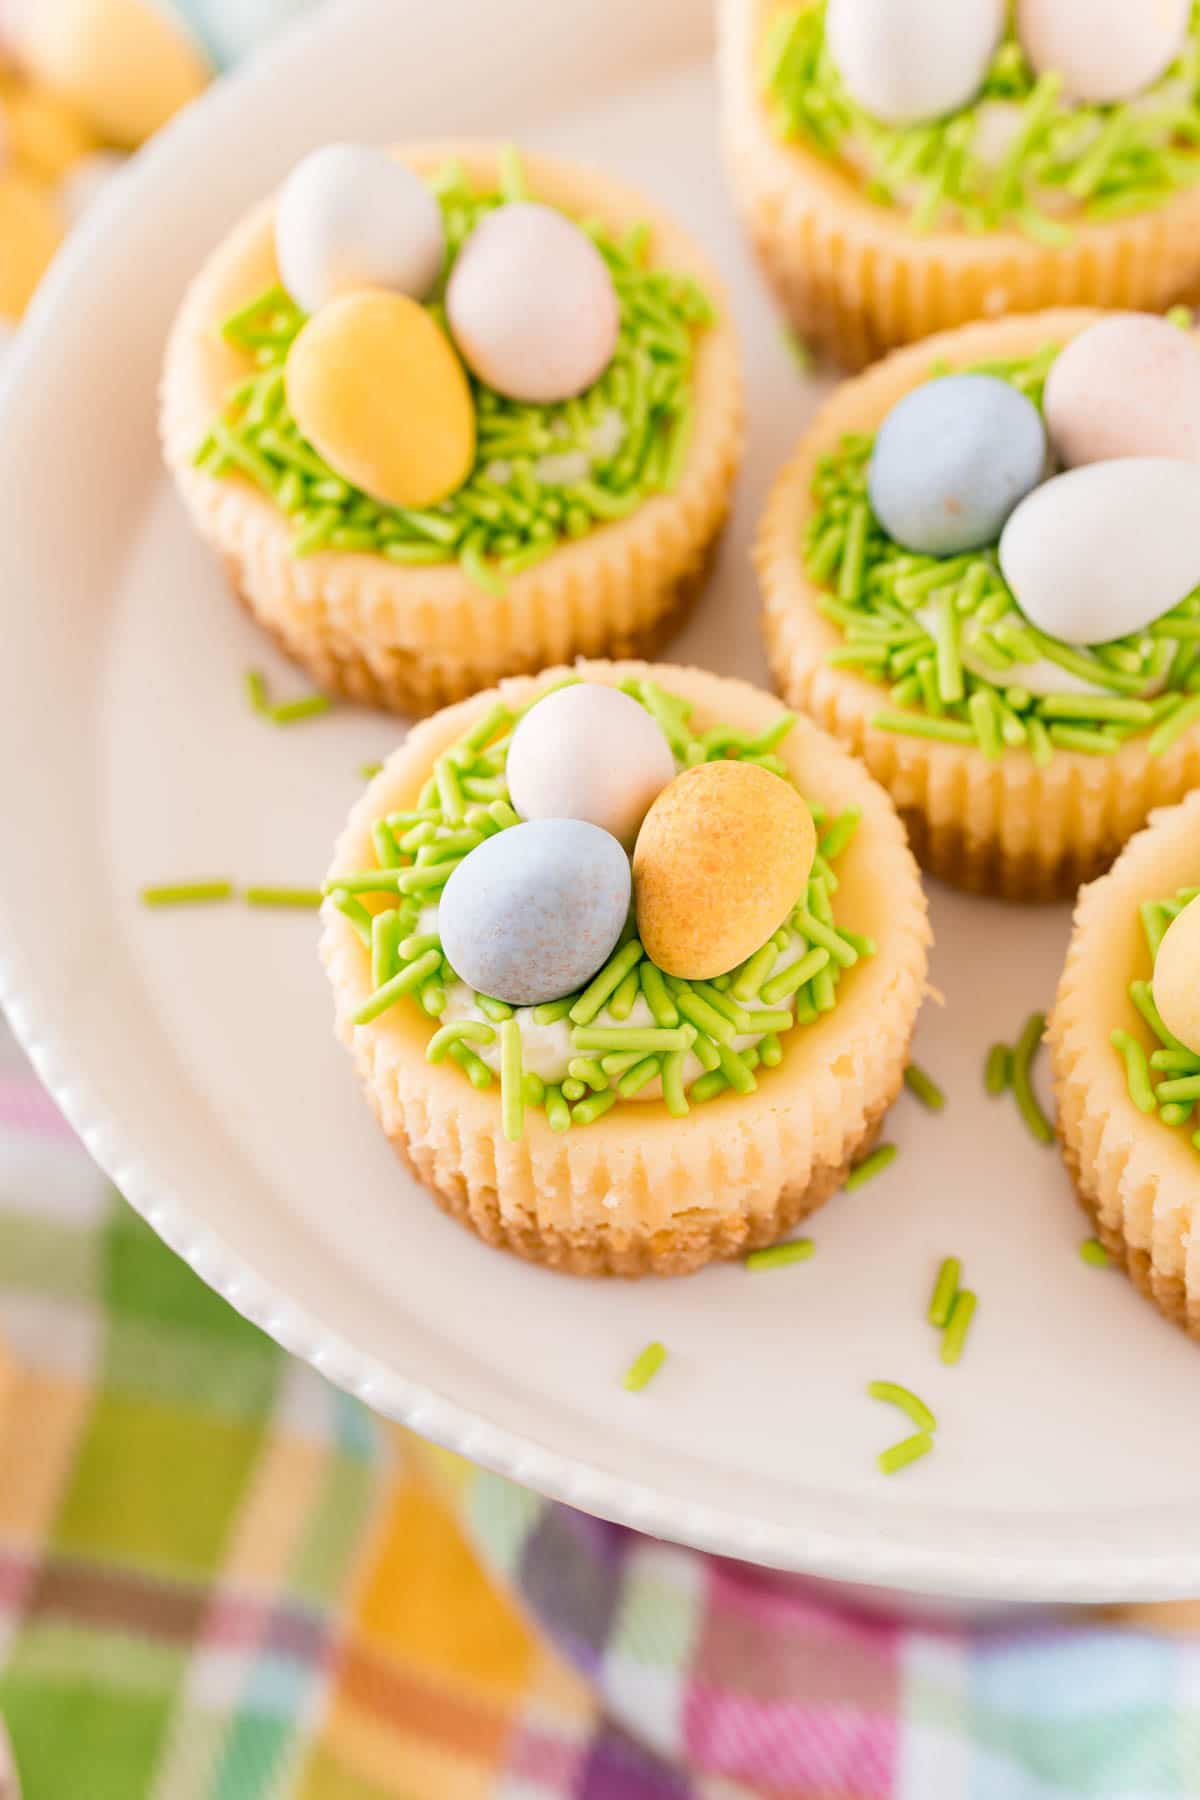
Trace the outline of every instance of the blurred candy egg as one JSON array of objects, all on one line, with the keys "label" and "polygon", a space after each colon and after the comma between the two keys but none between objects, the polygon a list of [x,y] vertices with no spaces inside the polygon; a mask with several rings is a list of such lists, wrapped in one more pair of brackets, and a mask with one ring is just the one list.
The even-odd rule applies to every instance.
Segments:
[{"label": "blurred candy egg", "polygon": [[804,891],[816,851],[815,831],[808,807],[790,782],[751,763],[719,761],[698,765],[679,774],[654,802],[639,833],[633,863],[638,932],[647,954],[665,972],[688,979],[706,979],[728,972],[762,945],[781,924]]},{"label": "blurred candy egg", "polygon": [[430,506],[458,488],[472,469],[476,417],[467,379],[449,341],[429,313],[412,299],[393,293],[362,291],[333,300],[306,323],[292,344],[285,370],[287,399],[300,430],[338,474],[384,504],[406,507]]},{"label": "blurred candy egg", "polygon": [[276,255],[284,287],[300,307],[311,314],[338,295],[366,288],[391,290],[421,301],[427,297],[440,273],[446,246],[440,207],[426,184],[408,167],[378,147],[346,143],[329,145],[310,154],[295,167],[281,190],[275,221]]},{"label": "blurred candy egg", "polygon": [[549,206],[522,202],[500,206],[482,219],[461,249],[446,290],[447,322],[462,354],[475,376],[502,395],[526,403],[551,404],[579,394],[595,382],[607,367],[615,351],[619,327],[619,307],[611,274],[600,252],[580,228]]},{"label": "blurred candy egg", "polygon": [[928,381],[905,395],[889,412],[877,434],[868,474],[869,497],[875,514],[890,536],[910,551],[949,556],[994,542],[1013,508],[1040,480],[1046,459],[1045,431],[1037,408],[1009,382],[982,374],[953,374]]},{"label": "blurred candy egg", "polygon": [[66,97],[106,141],[135,148],[206,87],[213,70],[188,26],[166,5],[139,0],[5,0],[4,15],[20,62],[34,78]]},{"label": "blurred candy egg", "polygon": [[630,848],[650,804],[675,775],[674,756],[660,728],[642,706],[618,689],[593,683],[566,687],[538,702],[517,725],[507,757],[508,785],[513,806],[523,818],[576,818],[598,825]]},{"label": "blurred candy egg", "polygon": [[18,319],[61,241],[63,224],[62,213],[44,185],[16,169],[0,170],[0,318]]},{"label": "blurred candy egg", "polygon": [[1200,350],[1192,334],[1153,314],[1114,314],[1083,331],[1062,350],[1051,368],[1044,392],[1044,414],[1052,445],[1059,460],[1069,467],[1122,457],[1160,456],[1200,461]]},{"label": "blurred candy egg", "polygon": [[1078,102],[1103,104],[1130,99],[1151,85],[1162,75],[1182,49],[1191,12],[1191,0],[1017,0],[1016,31],[1031,66],[1038,75],[1051,72],[1061,75],[1065,96]]},{"label": "blurred candy egg", "polygon": [[1193,900],[1172,922],[1163,937],[1155,959],[1152,986],[1154,1003],[1167,1029],[1191,1051],[1200,1055],[1200,902]]},{"label": "blurred candy egg", "polygon": [[30,84],[16,89],[3,101],[7,143],[11,156],[31,173],[49,182],[56,182],[95,147],[95,136],[76,111],[56,95]]},{"label": "blurred candy egg", "polygon": [[1005,0],[830,0],[826,17],[826,43],[850,95],[864,109],[886,124],[901,125],[937,118],[969,104],[979,92],[1004,25]]},{"label": "blurred candy egg", "polygon": [[1200,580],[1200,465],[1163,458],[1124,458],[1074,469],[1049,480],[1022,502],[1010,519],[999,542],[1000,567],[1023,612],[1038,628],[1060,641],[1076,645],[1103,643],[1144,629],[1181,601]]},{"label": "blurred candy egg", "polygon": [[631,881],[628,857],[612,835],[582,820],[540,819],[509,828],[486,840],[466,857],[447,881],[438,910],[438,927],[445,954],[456,973],[475,990],[515,1006],[533,1005],[560,997],[584,986],[604,963],[617,943],[629,912]]}]

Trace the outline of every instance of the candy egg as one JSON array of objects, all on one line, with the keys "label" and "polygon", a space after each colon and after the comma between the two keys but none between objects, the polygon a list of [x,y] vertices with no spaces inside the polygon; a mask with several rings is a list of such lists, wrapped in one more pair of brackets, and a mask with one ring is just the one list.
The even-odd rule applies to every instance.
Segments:
[{"label": "candy egg", "polygon": [[1171,923],[1161,941],[1155,959],[1152,986],[1154,1003],[1167,1029],[1193,1053],[1200,1054],[1200,902],[1193,900]]},{"label": "candy egg", "polygon": [[698,765],[679,774],[652,805],[638,837],[633,866],[639,936],[648,955],[665,972],[689,979],[706,979],[728,972],[763,944],[783,922],[805,888],[816,850],[815,830],[808,807],[791,783],[751,763],[719,761]]},{"label": "candy egg", "polygon": [[1011,517],[998,544],[1001,569],[1023,612],[1043,632],[1071,645],[1103,643],[1144,629],[1181,601],[1200,580],[1200,465],[1163,458],[1124,458],[1078,468],[1051,479],[1024,500]]},{"label": "candy egg", "polygon": [[881,121],[898,126],[936,118],[969,104],[979,92],[1004,25],[1005,0],[830,0],[826,16],[826,43],[851,98]]},{"label": "candy egg", "polygon": [[1045,385],[1044,412],[1047,428],[1058,459],[1069,467],[1122,457],[1162,456],[1200,461],[1200,350],[1191,334],[1155,315],[1115,314],[1088,328],[1066,346],[1054,362]]},{"label": "candy egg", "polygon": [[1045,468],[1046,434],[1037,408],[1009,382],[983,374],[954,374],[930,380],[905,395],[889,412],[877,434],[868,474],[869,499],[879,521],[894,540],[912,551],[949,556],[994,542],[1013,508],[1037,484]]},{"label": "candy egg", "polygon": [[311,314],[340,294],[368,288],[389,290],[423,301],[436,283],[446,251],[441,210],[427,185],[408,167],[376,146],[333,143],[308,155],[293,170],[281,190],[275,221],[276,252],[282,283],[298,305]]},{"label": "candy egg", "polygon": [[628,915],[631,891],[629,860],[616,839],[596,826],[579,820],[541,819],[511,827],[486,840],[465,858],[448,880],[439,904],[438,927],[444,951],[455,973],[477,991],[518,1007],[556,999],[585,985],[607,959],[617,942]]},{"label": "candy egg", "polygon": [[406,507],[427,507],[454,491],[469,475],[474,458],[475,418],[469,383],[446,337],[427,310],[403,295],[365,290],[335,299],[309,320],[292,343],[285,369],[287,399],[299,428],[338,474],[384,504]]},{"label": "candy egg", "polygon": [[581,684],[561,689],[538,702],[516,726],[506,764],[512,805],[523,818],[576,818],[602,828],[630,847],[652,801],[675,775],[674,756],[659,726],[643,707],[618,689],[596,684]]},{"label": "candy egg", "polygon": [[0,317],[12,319],[19,317],[60,243],[62,231],[61,213],[45,186],[16,169],[0,171]]},{"label": "candy egg", "polygon": [[1035,74],[1056,73],[1062,78],[1065,96],[1078,102],[1104,104],[1128,99],[1146,89],[1162,75],[1183,47],[1191,11],[1191,0],[1017,0],[1016,31]]},{"label": "candy egg", "polygon": [[34,78],[73,103],[105,140],[131,149],[142,142],[206,87],[213,71],[191,30],[170,6],[125,0],[7,0],[1,9],[20,63]]},{"label": "candy egg", "polygon": [[447,287],[446,308],[450,329],[467,364],[480,380],[505,396],[523,402],[549,404],[578,395],[598,379],[613,358],[619,329],[619,306],[609,267],[587,235],[564,215],[545,205],[522,202],[500,206],[481,220],[459,254]]}]

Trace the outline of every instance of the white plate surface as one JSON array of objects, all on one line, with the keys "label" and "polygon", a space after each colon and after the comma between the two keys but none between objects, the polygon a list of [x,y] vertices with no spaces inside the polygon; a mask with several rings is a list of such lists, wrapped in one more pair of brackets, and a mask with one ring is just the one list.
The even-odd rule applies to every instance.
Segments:
[{"label": "white plate surface", "polygon": [[[172,127],[75,243],[38,305],[7,389],[0,445],[0,787],[7,847],[0,892],[4,1000],[39,1069],[99,1160],[159,1231],[244,1312],[372,1405],[530,1486],[665,1536],[782,1567],[918,1590],[1007,1599],[1149,1597],[1200,1591],[1200,1434],[1195,1429],[1199,1356],[1116,1276],[1088,1270],[1074,1252],[1085,1231],[1056,1153],[1032,1145],[1008,1101],[987,1102],[979,1075],[986,1046],[1051,997],[1068,931],[1068,912],[1007,908],[935,892],[935,976],[948,1005],[925,1008],[917,1052],[949,1092],[941,1118],[903,1098],[888,1126],[902,1153],[886,1175],[818,1215],[814,1262],[766,1277],[723,1266],[678,1283],[573,1283],[489,1251],[439,1213],[378,1137],[330,1026],[331,1002],[314,953],[315,921],[230,908],[150,915],[134,899],[143,882],[214,873],[250,880],[313,882],[359,785],[357,765],[391,747],[395,723],[349,709],[285,732],[250,717],[239,689],[244,668],[262,662],[282,688],[304,686],[237,611],[159,471],[154,387],[167,322],[189,273],[235,215],[314,141],[493,129],[536,147],[591,157],[644,184],[704,238],[733,282],[749,381],[753,432],[738,514],[709,594],[672,655],[761,680],[764,673],[746,545],[767,484],[818,398],[795,373],[732,222],[717,164],[711,80],[693,7],[510,5],[490,42],[468,0],[422,10],[356,0],[329,10]],[[936,1455],[890,1482],[872,1464],[899,1422],[862,1393],[874,1375],[909,1382],[941,1417]],[[945,1371],[922,1313],[939,1257],[960,1254],[981,1305],[965,1363]],[[644,1396],[623,1393],[619,1373],[650,1337],[670,1346],[670,1364]]]}]

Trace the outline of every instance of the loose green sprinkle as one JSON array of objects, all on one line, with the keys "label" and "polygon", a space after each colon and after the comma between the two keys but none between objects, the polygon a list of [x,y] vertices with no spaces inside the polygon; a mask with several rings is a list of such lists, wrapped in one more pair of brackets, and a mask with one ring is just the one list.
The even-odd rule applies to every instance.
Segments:
[{"label": "loose green sprinkle", "polygon": [[881,1452],[877,1459],[877,1465],[881,1473],[888,1475],[896,1473],[927,1454],[933,1449],[934,1439],[927,1431],[920,1431]]},{"label": "loose green sprinkle", "polygon": [[945,1104],[945,1094],[932,1078],[918,1064],[910,1063],[904,1071],[905,1084],[924,1106],[933,1111],[941,1111]]},{"label": "loose green sprinkle", "polygon": [[752,1251],[744,1258],[744,1266],[751,1271],[767,1270],[809,1260],[815,1252],[815,1242],[808,1238],[799,1238]]},{"label": "loose green sprinkle", "polygon": [[667,1359],[667,1352],[662,1343],[656,1341],[649,1344],[636,1356],[623,1377],[623,1386],[627,1391],[638,1392],[644,1389],[659,1371]]},{"label": "loose green sprinkle", "polygon": [[929,1323],[941,1330],[948,1323],[958,1291],[961,1272],[961,1261],[955,1257],[948,1257],[941,1263],[930,1300],[927,1315]]},{"label": "loose green sprinkle", "polygon": [[863,1185],[888,1167],[898,1153],[896,1145],[882,1143],[851,1169],[844,1184],[846,1190],[851,1191]]},{"label": "loose green sprinkle", "polygon": [[251,669],[246,672],[244,680],[246,694],[252,710],[259,715],[268,713],[270,705],[265,677],[259,669]]},{"label": "loose green sprinkle", "polygon": [[319,909],[324,897],[320,889],[272,886],[253,886],[245,889],[242,896],[247,905],[270,908]]},{"label": "loose green sprinkle", "polygon": [[[224,337],[258,366],[231,387],[224,409],[194,456],[212,477],[247,479],[266,492],[293,523],[292,551],[297,557],[328,549],[378,555],[404,567],[455,562],[476,586],[495,595],[564,541],[631,512],[647,498],[676,486],[686,464],[691,436],[691,387],[697,334],[711,324],[716,314],[693,278],[646,264],[647,233],[612,236],[590,219],[582,224],[611,272],[619,307],[619,331],[613,360],[597,382],[580,398],[549,406],[512,402],[471,378],[477,425],[476,461],[464,485],[436,508],[410,509],[383,506],[340,478],[300,433],[288,404],[282,369],[306,317],[278,286],[255,298],[224,323]],[[443,313],[445,284],[459,251],[476,224],[508,195],[529,191],[519,156],[509,151],[497,193],[477,194],[460,166],[447,165],[430,184],[441,206],[449,251],[441,279],[427,305],[436,318]]]},{"label": "loose green sprinkle", "polygon": [[332,703],[328,696],[315,693],[286,702],[271,706],[266,715],[272,723],[283,726],[322,715],[330,710]]},{"label": "loose green sprinkle", "polygon": [[984,1080],[987,1093],[992,1096],[1000,1095],[1010,1084],[1012,1075],[1012,1053],[1008,1046],[1002,1043],[997,1043],[990,1046],[985,1066]]},{"label": "loose green sprinkle", "polygon": [[868,1383],[867,1392],[872,1399],[900,1408],[921,1432],[933,1433],[936,1429],[936,1419],[929,1407],[910,1390],[894,1382],[883,1380],[875,1380]]},{"label": "loose green sprinkle", "polygon": [[150,907],[163,907],[192,904],[204,904],[228,900],[234,897],[234,888],[232,883],[226,880],[213,880],[179,884],[144,887],[141,891],[141,902]]},{"label": "loose green sprinkle", "polygon": [[961,1357],[968,1331],[977,1308],[977,1297],[971,1290],[960,1289],[955,1297],[948,1321],[944,1329],[940,1353],[942,1363],[953,1366],[957,1364]]},{"label": "loose green sprinkle", "polygon": [[379,761],[361,763],[359,770],[359,775],[363,780],[370,781],[381,772],[384,765]]},{"label": "loose green sprinkle", "polygon": [[1048,1145],[1054,1141],[1054,1128],[1041,1109],[1033,1090],[1031,1077],[1032,1065],[1045,1030],[1045,1016],[1035,1012],[1028,1018],[1012,1051],[1011,1086],[1020,1113],[1031,1134],[1038,1142]]},{"label": "loose green sprinkle", "polygon": [[1110,1266],[1111,1260],[1107,1251],[1101,1242],[1094,1238],[1083,1240],[1079,1247],[1079,1254],[1082,1261],[1087,1265],[1098,1268],[1106,1268]]}]

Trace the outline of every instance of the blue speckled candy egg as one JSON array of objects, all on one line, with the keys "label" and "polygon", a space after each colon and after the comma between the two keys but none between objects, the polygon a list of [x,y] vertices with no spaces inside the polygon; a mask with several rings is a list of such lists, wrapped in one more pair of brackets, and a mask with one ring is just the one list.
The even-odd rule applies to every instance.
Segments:
[{"label": "blue speckled candy egg", "polygon": [[868,492],[876,517],[894,540],[912,552],[949,556],[996,542],[1009,514],[1042,477],[1046,460],[1046,436],[1039,410],[1009,382],[982,374],[954,374],[930,380],[907,394],[890,411],[878,432],[868,472]]},{"label": "blue speckled candy egg", "polygon": [[629,858],[613,836],[589,822],[565,819],[543,819],[526,822],[490,837],[467,856],[448,880],[439,905],[439,930],[445,954],[456,973],[475,990],[515,1005],[533,1005],[563,996],[584,985],[608,959],[626,921],[632,896]]}]

